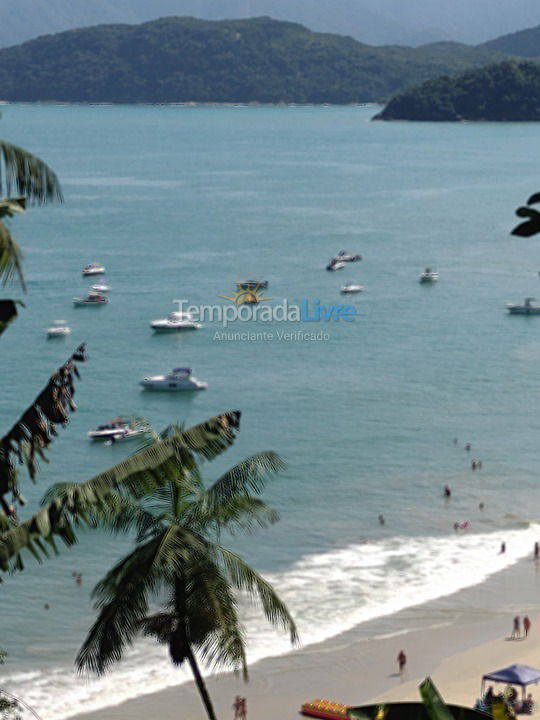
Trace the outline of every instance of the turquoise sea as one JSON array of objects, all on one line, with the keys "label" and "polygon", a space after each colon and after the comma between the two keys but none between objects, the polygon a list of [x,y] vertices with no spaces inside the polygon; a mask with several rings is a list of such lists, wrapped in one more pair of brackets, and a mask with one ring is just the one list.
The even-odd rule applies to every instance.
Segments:
[{"label": "turquoise sea", "polygon": [[[85,479],[130,453],[130,444],[91,445],[85,432],[117,414],[144,415],[159,429],[172,422],[196,423],[226,409],[242,409],[242,430],[235,448],[205,470],[210,480],[235,461],[258,450],[274,449],[286,459],[289,469],[269,486],[266,498],[283,516],[273,530],[231,542],[274,582],[296,615],[305,644],[481,582],[529,555],[539,535],[540,318],[508,317],[504,304],[540,294],[540,241],[510,238],[514,209],[540,186],[537,124],[453,124],[371,123],[374,107],[96,107],[8,105],[2,111],[2,136],[37,153],[58,172],[66,202],[58,207],[34,208],[12,226],[24,250],[28,293],[20,317],[2,338],[0,421],[5,432],[79,342],[87,341],[89,358],[77,387],[77,411],[57,440],[35,487],[26,482],[25,496],[36,502],[53,481]],[[4,581],[0,645],[11,653],[0,682],[54,720],[173,684],[183,677],[169,667],[165,649],[141,643],[109,677],[81,684],[73,671],[73,660],[93,617],[89,596],[93,584],[129,545],[128,539],[87,533],[78,546],[39,567],[29,557],[26,572]],[[241,341],[216,338],[217,322],[180,336],[152,336],[148,322],[172,311],[175,298],[198,304],[225,303],[235,281],[256,275],[269,280],[269,302],[341,304],[340,286],[352,279],[364,284],[365,292],[353,300],[359,313],[353,322],[316,324],[326,340],[277,339],[277,330],[314,332],[306,323],[238,323],[228,331],[275,332],[274,340]],[[137,387],[141,377],[180,365],[189,365],[209,389],[193,396],[144,393]],[[90,284],[80,277],[81,266],[96,260],[106,265],[111,301],[107,307],[75,309],[70,301]],[[287,651],[286,642],[258,624],[246,609],[252,660]],[[363,254],[363,261],[334,274],[324,271],[329,258],[342,249]],[[68,339],[47,341],[44,329],[56,318],[66,319],[74,331]],[[439,283],[421,287],[417,275],[428,265],[440,271]],[[456,536],[453,523],[468,519],[469,533]],[[73,584],[72,570],[83,572],[83,587]],[[452,501],[443,502],[443,485],[452,487]],[[482,459],[482,471],[471,472],[471,459]],[[507,554],[496,555],[501,541],[506,540]]]}]

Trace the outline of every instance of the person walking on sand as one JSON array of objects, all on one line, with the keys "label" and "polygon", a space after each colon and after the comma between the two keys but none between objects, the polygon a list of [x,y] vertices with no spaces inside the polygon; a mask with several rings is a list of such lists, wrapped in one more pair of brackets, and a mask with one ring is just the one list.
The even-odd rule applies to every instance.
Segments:
[{"label": "person walking on sand", "polygon": [[234,711],[234,720],[239,720],[241,716],[242,703],[242,699],[241,697],[237,695],[233,703],[232,708]]},{"label": "person walking on sand", "polygon": [[521,635],[520,620],[519,616],[515,616],[513,622],[513,627],[510,639],[519,639]]},{"label": "person walking on sand", "polygon": [[399,668],[399,672],[400,676],[403,676],[405,670],[407,659],[406,655],[404,651],[405,650],[400,650],[400,651],[397,657],[397,660]]},{"label": "person walking on sand", "polygon": [[241,700],[240,716],[240,720],[247,720],[247,701],[245,697],[244,696]]},{"label": "person walking on sand", "polygon": [[531,627],[531,622],[528,616],[525,616],[523,620],[523,624],[524,634],[525,638],[527,638],[529,631]]}]

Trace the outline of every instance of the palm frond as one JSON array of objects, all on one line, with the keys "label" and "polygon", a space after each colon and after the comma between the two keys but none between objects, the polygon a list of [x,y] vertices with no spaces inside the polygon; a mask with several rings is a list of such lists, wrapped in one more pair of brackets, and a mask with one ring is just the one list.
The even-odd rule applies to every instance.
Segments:
[{"label": "palm frond", "polygon": [[69,420],[69,412],[76,409],[73,398],[75,392],[74,379],[79,376],[77,362],[85,362],[85,346],[83,343],[50,378],[46,386],[9,431],[0,440],[0,504],[6,512],[8,507],[4,496],[11,491],[14,495],[15,500],[20,500],[16,469],[18,464],[25,464],[32,480],[36,479],[37,459],[47,460],[44,452],[58,433],[57,425],[66,425]]},{"label": "palm frond", "polygon": [[211,460],[229,448],[233,443],[236,437],[236,433],[239,429],[241,415],[240,411],[230,411],[219,415],[197,426],[181,431],[182,439],[185,446],[199,457]]},{"label": "palm frond", "polygon": [[217,543],[214,547],[217,555],[221,558],[232,585],[238,589],[245,592],[253,599],[260,601],[266,618],[272,625],[283,628],[289,632],[291,643],[296,644],[300,641],[295,623],[287,608],[269,583],[238,556]]},{"label": "palm frond", "polygon": [[147,614],[149,597],[157,594],[162,584],[174,582],[177,577],[181,577],[184,567],[189,566],[204,549],[204,543],[195,535],[176,526],[165,527],[159,535],[139,546],[115,566],[95,588],[92,595],[95,600],[95,607],[100,610],[99,615],[91,629],[77,657],[76,663],[79,670],[88,670],[102,675],[112,663],[120,660],[126,647],[132,642]]},{"label": "palm frond", "polygon": [[4,332],[8,326],[17,316],[17,305],[24,305],[20,301],[16,301],[9,299],[0,300],[0,335]]},{"label": "palm frond", "polygon": [[14,239],[5,223],[0,220],[0,279],[4,285],[15,275],[17,276],[23,289],[26,290],[22,269],[22,252],[20,246]]},{"label": "palm frond", "polygon": [[204,493],[194,511],[200,511],[204,517],[219,517],[220,509],[233,499],[240,497],[248,497],[252,494],[260,494],[264,489],[269,478],[286,467],[285,462],[274,452],[268,451],[259,453],[240,462],[223,475]]},{"label": "palm frond", "polygon": [[200,504],[193,508],[193,523],[200,523],[203,527],[214,525],[218,531],[225,529],[233,535],[239,532],[250,533],[259,528],[267,528],[279,521],[279,514],[260,499],[249,496],[239,496],[222,503],[207,508],[205,513]]},{"label": "palm frond", "polygon": [[40,158],[25,150],[4,140],[0,140],[0,194],[9,196],[13,192],[40,204],[52,201],[62,201],[62,194],[59,182],[55,173]]}]

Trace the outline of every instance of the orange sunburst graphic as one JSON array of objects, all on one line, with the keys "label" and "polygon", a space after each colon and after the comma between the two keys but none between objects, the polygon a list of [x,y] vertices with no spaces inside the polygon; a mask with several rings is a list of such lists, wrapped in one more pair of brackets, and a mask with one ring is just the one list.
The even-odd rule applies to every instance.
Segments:
[{"label": "orange sunburst graphic", "polygon": [[264,288],[258,285],[253,288],[247,289],[245,288],[236,290],[230,295],[219,295],[218,297],[229,300],[238,306],[246,304],[255,305],[253,304],[258,304],[262,301],[272,300],[270,298],[264,296]]}]

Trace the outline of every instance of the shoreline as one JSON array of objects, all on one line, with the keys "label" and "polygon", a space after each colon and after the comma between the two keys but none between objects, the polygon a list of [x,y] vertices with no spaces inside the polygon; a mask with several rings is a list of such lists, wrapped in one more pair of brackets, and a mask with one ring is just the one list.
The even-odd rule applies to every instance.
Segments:
[{"label": "shoreline", "polygon": [[303,107],[343,107],[347,108],[356,107],[360,108],[371,107],[384,107],[386,103],[370,102],[330,103],[331,102],[317,103],[287,102],[260,102],[256,101],[242,102],[183,101],[173,102],[135,102],[129,103],[102,101],[91,102],[87,101],[56,101],[52,100],[30,101],[18,101],[0,100],[0,106],[18,105],[45,106],[103,107],[229,107],[240,107],[244,108],[261,107]]},{"label": "shoreline", "polygon": [[[291,719],[297,716],[303,702],[319,697],[352,705],[366,704],[374,699],[417,699],[417,686],[424,677],[432,675],[443,696],[450,702],[472,706],[479,693],[481,675],[511,662],[533,664],[537,646],[536,636],[540,629],[540,606],[537,599],[540,582],[539,568],[529,561],[521,561],[477,586],[470,587],[455,594],[366,623],[323,642],[307,646],[284,655],[262,659],[250,667],[250,681],[247,685],[228,672],[208,678],[208,687],[219,717],[228,717],[234,696],[238,694],[246,696],[248,701],[248,716],[260,720]],[[181,706],[183,720],[201,720],[206,717],[192,681],[96,710],[72,714],[70,720],[140,720],[157,715],[164,720],[177,718]],[[514,614],[529,614],[533,620],[531,637],[524,643],[506,641]],[[403,648],[409,657],[405,682],[401,683],[396,666],[397,652]]]}]

